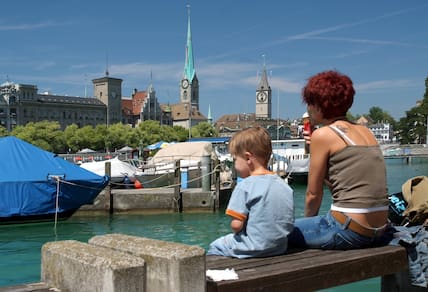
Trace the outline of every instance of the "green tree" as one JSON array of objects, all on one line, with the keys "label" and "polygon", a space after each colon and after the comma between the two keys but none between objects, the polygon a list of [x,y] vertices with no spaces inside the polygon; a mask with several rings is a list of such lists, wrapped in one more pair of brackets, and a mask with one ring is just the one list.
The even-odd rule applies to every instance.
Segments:
[{"label": "green tree", "polygon": [[138,141],[133,133],[133,129],[129,125],[125,125],[121,123],[115,123],[117,124],[110,125],[107,129],[107,134],[106,139],[109,144],[109,150],[114,151],[119,149],[127,145],[136,147]]},{"label": "green tree", "polygon": [[417,143],[427,143],[426,139],[427,133],[428,102],[428,78],[426,78],[425,83],[426,88],[424,96],[422,101],[418,102],[416,106],[407,111],[406,112],[406,117],[400,119],[397,127],[398,129],[397,133],[398,133],[399,140],[402,144]]},{"label": "green tree", "polygon": [[107,125],[103,124],[97,124],[94,130],[94,136],[92,140],[92,146],[94,150],[100,151],[104,151],[109,148],[111,147],[107,147],[111,144],[107,143]]},{"label": "green tree", "polygon": [[76,124],[72,124],[68,126],[67,126],[64,131],[64,136],[65,142],[67,146],[67,152],[76,152],[80,150],[81,149],[79,143],[79,137],[77,134],[77,132],[79,128]]},{"label": "green tree", "polygon": [[160,125],[159,121],[150,120],[146,120],[139,124],[135,130],[136,132],[136,138],[139,144],[145,146],[161,141],[171,142],[176,141],[185,141],[188,134],[187,130],[180,126],[176,126],[172,127],[165,125]]},{"label": "green tree", "polygon": [[147,120],[138,124],[136,128],[137,136],[142,145],[145,146],[155,143],[162,140],[163,138],[162,136],[160,123],[157,121],[151,120]]},{"label": "green tree", "polygon": [[216,137],[218,136],[218,132],[210,123],[206,122],[202,122],[196,125],[197,126],[192,127],[191,131],[192,137]]},{"label": "green tree", "polygon": [[387,112],[383,111],[380,107],[375,106],[370,108],[369,111],[368,117],[375,123],[383,122],[387,122],[393,125],[396,123],[396,122],[392,116]]},{"label": "green tree", "polygon": [[173,129],[177,137],[178,138],[174,141],[181,142],[186,141],[188,138],[188,130],[181,126],[176,126],[178,125],[174,126],[173,125]]},{"label": "green tree", "polygon": [[3,137],[8,136],[8,132],[6,128],[2,126],[0,126],[0,137]]},{"label": "green tree", "polygon": [[11,135],[15,136],[34,145],[51,152],[59,153],[63,153],[67,147],[65,141],[63,133],[58,122],[46,121],[41,121],[39,122],[32,122],[28,123],[24,126],[17,126],[12,130]]},{"label": "green tree", "polygon": [[75,134],[77,137],[79,149],[80,150],[87,148],[88,148],[95,150],[99,150],[97,149],[93,149],[93,148],[95,144],[93,140],[95,136],[96,135],[95,130],[91,125],[87,125],[81,128],[78,128]]}]

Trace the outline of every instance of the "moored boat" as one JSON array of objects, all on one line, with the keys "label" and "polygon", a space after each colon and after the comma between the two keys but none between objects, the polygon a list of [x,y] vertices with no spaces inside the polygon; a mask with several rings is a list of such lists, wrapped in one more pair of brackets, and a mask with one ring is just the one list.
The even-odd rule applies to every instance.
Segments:
[{"label": "moored boat", "polygon": [[67,161],[53,153],[41,149],[15,137],[11,136],[0,139],[0,224],[20,223],[69,218],[81,205],[90,204],[105,187],[109,181],[109,177],[97,175]]},{"label": "moored boat", "polygon": [[207,173],[211,171],[215,161],[218,159],[216,154],[210,142],[183,142],[173,144],[159,150],[143,167],[143,172],[137,175],[136,178],[140,181],[144,188],[169,187],[175,185],[175,173],[177,166],[176,162],[179,161],[180,172],[187,175],[185,176],[181,176],[181,178],[186,180],[187,187],[201,187],[202,181],[202,167],[208,167],[211,169],[205,169]]},{"label": "moored boat", "polygon": [[305,146],[305,139],[287,139],[285,140],[272,140],[272,146],[274,155],[277,155],[286,159],[287,163],[286,162],[285,176],[290,179],[289,181],[297,183],[306,183],[309,169],[309,155],[306,151]]},{"label": "moored boat", "polygon": [[110,175],[110,179],[114,186],[121,187],[129,187],[129,183],[130,184],[134,183],[136,179],[136,175],[139,175],[141,171],[136,167],[130,163],[125,161],[120,160],[118,157],[114,157],[114,158],[106,160],[100,161],[95,161],[87,162],[80,164],[80,167],[85,169],[94,173],[102,176],[106,174],[105,169],[107,161],[110,163],[110,169],[111,171]]}]

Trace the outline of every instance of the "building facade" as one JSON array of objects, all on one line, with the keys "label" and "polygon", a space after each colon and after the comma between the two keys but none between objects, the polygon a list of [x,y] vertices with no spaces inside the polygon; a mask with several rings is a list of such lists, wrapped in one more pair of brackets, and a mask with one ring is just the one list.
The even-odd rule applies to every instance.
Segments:
[{"label": "building facade", "polygon": [[379,143],[390,143],[395,142],[394,134],[392,126],[388,123],[377,123],[375,124],[369,125],[368,127],[372,132],[376,138]]},{"label": "building facade", "polygon": [[9,131],[19,125],[25,125],[30,122],[49,121],[55,121],[59,122],[61,129],[65,129],[68,125],[75,124],[81,127],[88,125],[95,126],[99,124],[105,124],[107,121],[107,107],[99,98],[90,98],[54,95],[47,93],[39,94],[36,85],[16,84],[8,81],[0,86],[0,125],[4,127]]},{"label": "building facade", "polygon": [[74,124],[80,127],[88,125],[95,126],[99,124],[109,125],[121,122],[135,126],[140,122],[147,120],[158,120],[162,125],[179,126],[189,129],[197,124],[209,120],[200,112],[199,99],[199,81],[197,77],[194,62],[190,17],[190,8],[188,8],[186,51],[184,70],[179,89],[181,101],[177,104],[160,104],[156,96],[156,92],[151,82],[146,91],[139,91],[135,89],[130,99],[122,96],[122,79],[110,77],[107,70],[104,77],[93,79],[93,97],[85,97],[63,96],[48,94],[39,94],[36,85],[16,84],[8,81],[0,86],[0,125],[11,131],[16,125],[24,125],[29,122],[48,121],[58,121],[63,130],[69,125]]},{"label": "building facade", "polygon": [[156,92],[151,82],[146,91],[139,91],[135,88],[130,98],[124,97],[122,99],[122,107],[123,123],[130,124],[133,128],[141,122],[148,120],[152,120],[159,121],[161,125],[173,126],[172,118],[171,109],[169,105],[161,105],[156,97]]}]

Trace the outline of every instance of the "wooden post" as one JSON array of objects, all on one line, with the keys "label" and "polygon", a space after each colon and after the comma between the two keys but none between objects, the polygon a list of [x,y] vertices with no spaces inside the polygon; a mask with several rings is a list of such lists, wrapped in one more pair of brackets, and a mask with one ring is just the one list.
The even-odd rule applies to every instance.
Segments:
[{"label": "wooden post", "polygon": [[177,207],[176,210],[181,213],[183,208],[182,202],[181,183],[181,177],[180,164],[180,160],[177,160],[175,163],[175,168],[174,177],[175,175],[174,184],[175,184],[174,191],[174,196],[176,207]]},{"label": "wooden post", "polygon": [[220,204],[220,166],[219,162],[217,160],[215,171],[215,190],[216,196],[214,206],[214,211],[219,210]]},{"label": "wooden post", "polygon": [[110,179],[109,183],[108,184],[105,189],[106,207],[106,208],[109,212],[109,214],[113,214],[113,208],[114,210],[113,202],[113,198],[111,192],[111,162],[106,162],[105,165],[105,173]]}]

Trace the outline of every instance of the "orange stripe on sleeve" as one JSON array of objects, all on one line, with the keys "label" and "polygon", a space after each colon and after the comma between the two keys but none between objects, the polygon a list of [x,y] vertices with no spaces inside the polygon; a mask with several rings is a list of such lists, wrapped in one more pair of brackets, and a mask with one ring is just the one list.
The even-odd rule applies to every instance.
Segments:
[{"label": "orange stripe on sleeve", "polygon": [[230,209],[226,209],[225,213],[230,216],[239,220],[244,221],[247,219],[247,216],[245,215]]}]

